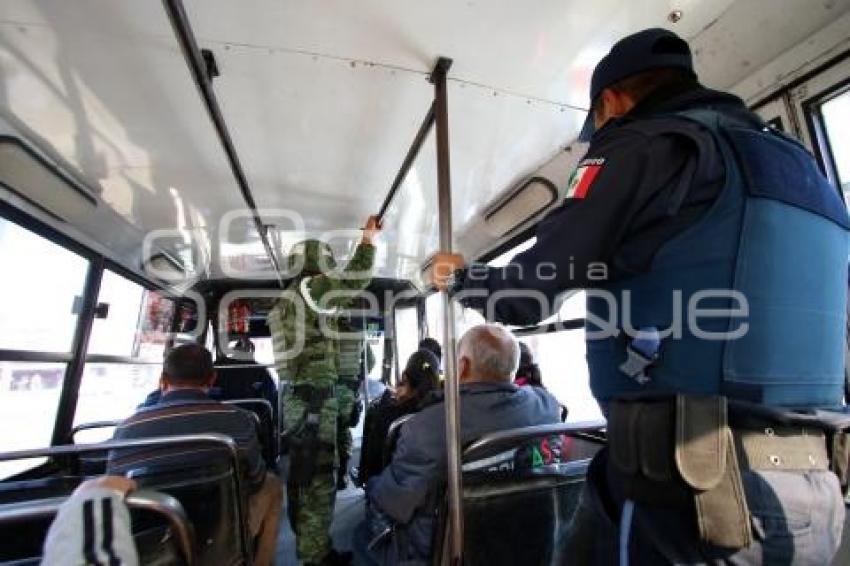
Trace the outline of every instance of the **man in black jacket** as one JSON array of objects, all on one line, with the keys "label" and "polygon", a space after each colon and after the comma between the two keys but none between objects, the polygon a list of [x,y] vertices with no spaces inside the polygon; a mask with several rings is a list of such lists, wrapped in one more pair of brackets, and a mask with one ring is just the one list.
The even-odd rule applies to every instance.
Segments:
[{"label": "man in black jacket", "polygon": [[765,126],[737,97],[705,88],[697,81],[688,44],[670,31],[650,28],[620,40],[594,69],[590,91],[591,109],[583,136],[591,142],[564,192],[562,204],[537,225],[537,243],[502,269],[473,265],[461,271],[462,258],[442,253],[435,260],[435,284],[455,290],[487,291],[484,296],[459,294],[460,300],[499,321],[531,325],[557,311],[557,299],[565,290],[588,289],[586,337],[591,390],[608,418],[609,448],[594,459],[575,536],[563,558],[573,564],[629,560],[634,563],[828,564],[837,548],[844,519],[844,505],[834,467],[847,459],[847,451],[829,453],[826,441],[833,431],[824,418],[811,418],[814,411],[842,407],[849,218],[839,193],[823,177],[805,148]]}]

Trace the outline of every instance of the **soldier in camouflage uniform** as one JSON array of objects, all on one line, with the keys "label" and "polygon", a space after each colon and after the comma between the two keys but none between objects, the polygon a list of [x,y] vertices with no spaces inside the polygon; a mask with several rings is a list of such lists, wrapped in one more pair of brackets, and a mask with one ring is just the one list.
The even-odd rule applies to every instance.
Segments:
[{"label": "soldier in camouflage uniform", "polygon": [[379,228],[377,218],[371,217],[364,228],[363,237],[344,273],[333,273],[334,261],[329,245],[316,240],[308,240],[295,246],[289,263],[296,269],[302,260],[301,270],[269,313],[268,322],[272,335],[277,370],[281,380],[290,384],[282,398],[284,427],[290,446],[290,461],[287,481],[288,513],[296,538],[298,558],[306,564],[346,564],[351,558],[333,550],[329,534],[336,492],[335,471],[338,464],[337,445],[337,430],[339,414],[337,361],[338,357],[337,320],[340,311],[351,304],[351,296],[332,298],[335,291],[359,291],[368,285],[375,252],[371,239]]},{"label": "soldier in camouflage uniform", "polygon": [[350,428],[357,426],[362,409],[360,397],[360,388],[368,374],[375,366],[375,358],[370,346],[366,342],[363,330],[355,328],[349,319],[339,320],[340,337],[339,344],[337,397],[339,401],[339,415],[337,436],[339,459],[339,465],[337,477],[337,490],[346,489],[346,475],[352,452],[353,439]]}]

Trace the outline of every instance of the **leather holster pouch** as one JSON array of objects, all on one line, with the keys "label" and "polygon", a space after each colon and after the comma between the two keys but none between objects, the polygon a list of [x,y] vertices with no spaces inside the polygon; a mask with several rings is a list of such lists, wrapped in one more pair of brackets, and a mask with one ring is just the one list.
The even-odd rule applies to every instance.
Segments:
[{"label": "leather holster pouch", "polygon": [[295,486],[304,487],[309,485],[317,471],[316,467],[319,449],[318,426],[307,424],[302,428],[301,432],[290,439],[290,457],[288,482]]},{"label": "leather holster pouch", "polygon": [[663,398],[613,401],[610,406],[608,423],[609,461],[615,477],[622,480],[624,496],[638,503],[654,506],[673,506],[693,509],[700,540],[711,546],[732,549],[744,548],[752,542],[751,524],[733,439],[728,423],[726,399],[722,397],[677,395]]}]

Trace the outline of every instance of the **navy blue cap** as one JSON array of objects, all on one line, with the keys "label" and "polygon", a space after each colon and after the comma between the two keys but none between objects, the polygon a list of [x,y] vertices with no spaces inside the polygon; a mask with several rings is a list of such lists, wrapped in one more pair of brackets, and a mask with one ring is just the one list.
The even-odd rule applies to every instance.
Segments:
[{"label": "navy blue cap", "polygon": [[[672,31],[659,28],[650,28],[628,36],[618,41],[596,66],[592,76],[590,88],[590,99],[591,105],[605,88],[623,79],[644,71],[660,68],[681,68],[694,74],[692,55],[688,44]],[[579,137],[579,141],[589,141],[595,130],[592,108],[588,115]]]}]

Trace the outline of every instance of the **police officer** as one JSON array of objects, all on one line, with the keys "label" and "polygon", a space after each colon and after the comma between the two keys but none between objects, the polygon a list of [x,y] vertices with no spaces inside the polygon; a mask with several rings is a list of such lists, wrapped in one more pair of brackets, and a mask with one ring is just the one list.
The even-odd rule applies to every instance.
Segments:
[{"label": "police officer", "polygon": [[368,373],[374,368],[375,360],[371,347],[366,343],[363,330],[355,328],[349,317],[339,321],[339,344],[337,396],[339,400],[339,413],[337,437],[338,441],[339,465],[337,476],[337,490],[343,490],[347,487],[346,476],[352,452],[352,435],[350,429],[358,424],[362,408],[359,391]]},{"label": "police officer", "polygon": [[[556,298],[567,289],[587,288],[586,340],[591,390],[608,418],[608,447],[593,460],[584,497],[562,556],[566,563],[642,563],[828,564],[838,545],[845,514],[839,476],[830,469],[846,470],[847,452],[841,414],[814,411],[842,406],[849,218],[842,200],[801,145],[764,125],[736,96],[703,88],[694,73],[689,45],[670,31],[651,28],[619,40],[595,68],[590,85],[591,110],[582,137],[590,137],[590,147],[570,179],[561,204],[538,225],[536,244],[502,269],[463,265],[461,257],[439,253],[433,282],[460,292],[459,299],[508,323],[532,324],[556,311]],[[466,296],[462,289],[512,292],[489,305],[486,298]]]},{"label": "police officer", "polygon": [[372,238],[379,229],[377,218],[371,216],[364,227],[362,240],[343,273],[334,273],[335,264],[330,247],[319,240],[308,240],[295,245],[290,256],[290,268],[296,275],[281,298],[269,313],[268,322],[272,335],[277,370],[282,380],[290,384],[283,398],[284,432],[290,445],[290,461],[287,482],[288,512],[296,540],[298,558],[306,564],[345,564],[351,561],[350,553],[340,553],[333,549],[329,534],[336,492],[335,472],[338,464],[337,433],[339,414],[337,359],[337,320],[342,310],[350,305],[353,293],[368,286],[375,253]]}]

